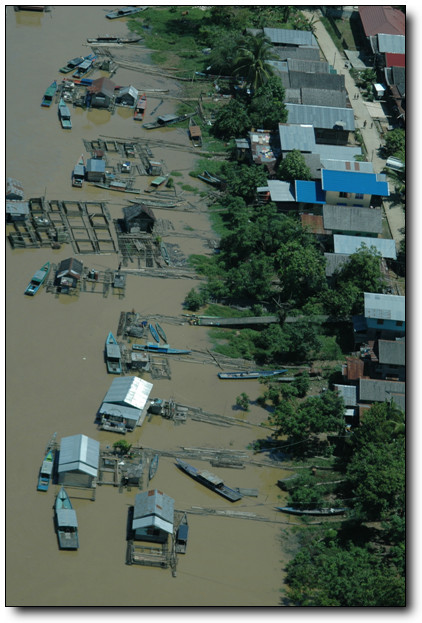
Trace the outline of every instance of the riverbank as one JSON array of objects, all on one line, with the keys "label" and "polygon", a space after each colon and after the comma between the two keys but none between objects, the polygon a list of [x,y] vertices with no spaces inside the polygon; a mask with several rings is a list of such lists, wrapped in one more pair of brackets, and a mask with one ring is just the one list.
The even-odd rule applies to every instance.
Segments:
[{"label": "riverbank", "polygon": [[[199,282],[194,279],[159,279],[128,274],[125,299],[86,292],[77,297],[55,296],[42,291],[34,298],[22,294],[35,269],[48,260],[56,263],[73,255],[70,247],[14,250],[5,242],[7,296],[6,393],[7,539],[7,605],[12,606],[279,606],[284,564],[288,558],[278,545],[282,517],[273,509],[281,500],[277,480],[288,473],[281,469],[249,466],[243,470],[215,469],[230,485],[259,489],[259,498],[244,498],[236,507],[240,511],[255,512],[272,521],[264,522],[209,516],[191,516],[188,554],[180,560],[176,579],[166,570],[125,566],[127,508],[133,503],[135,491],[120,493],[112,487],[99,486],[95,502],[74,499],[80,528],[80,549],[76,552],[59,552],[53,522],[54,486],[44,495],[36,492],[36,480],[46,442],[56,430],[59,437],[82,433],[99,441],[102,446],[111,445],[121,437],[97,430],[93,419],[111,382],[103,361],[104,342],[109,331],[116,330],[121,311],[137,310],[144,318],[160,315],[179,317],[186,293]],[[71,188],[70,173],[86,139],[93,140],[102,135],[155,139],[136,125],[126,111],[108,112],[74,109],[72,133],[63,134],[55,110],[40,109],[40,97],[65,61],[87,51],[85,39],[107,29],[112,34],[126,34],[125,20],[105,21],[106,7],[59,7],[49,15],[26,15],[8,10],[6,23],[7,53],[6,63],[7,143],[6,175],[22,181],[26,197],[106,202],[112,218],[120,218],[126,200],[85,184],[82,190]],[[257,381],[241,381],[234,386],[217,379],[217,366],[176,362],[171,364],[171,378],[154,381],[153,395],[241,419],[235,404],[237,395],[246,391],[253,402],[247,417],[257,428],[223,428],[195,421],[177,426],[156,416],[137,431],[127,441],[162,450],[186,446],[246,450],[257,438],[267,434],[260,426],[266,419],[266,412],[255,404],[262,388]],[[232,510],[230,503],[183,476],[170,458],[162,459],[153,485],[174,498],[177,510],[197,506]],[[184,255],[212,253],[206,239],[213,234],[207,214],[201,202],[197,211],[154,210],[158,218],[167,219],[174,228],[167,240],[179,246]],[[188,177],[195,164],[195,154],[156,144],[152,147],[155,158],[164,160],[168,171],[181,171],[180,183],[205,188],[201,182]],[[170,345],[205,350],[211,346],[206,328],[163,323]],[[180,95],[179,85],[168,79],[119,68],[115,78],[119,83],[152,89],[168,89]],[[118,256],[112,254],[83,256],[84,263],[97,270],[118,269]],[[187,127],[152,131],[171,142],[189,146]],[[147,121],[162,99],[158,93],[148,99]],[[173,113],[175,102],[168,98],[159,107],[159,114]],[[139,46],[138,54],[147,60],[150,52]],[[36,538],[26,538],[30,528]]]}]

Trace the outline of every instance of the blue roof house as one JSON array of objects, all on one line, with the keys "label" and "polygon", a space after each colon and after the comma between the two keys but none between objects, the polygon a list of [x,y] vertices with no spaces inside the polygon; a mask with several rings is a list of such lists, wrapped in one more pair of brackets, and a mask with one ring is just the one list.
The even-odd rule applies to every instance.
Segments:
[{"label": "blue roof house", "polygon": [[369,207],[381,197],[388,197],[390,193],[388,183],[383,177],[381,179],[376,173],[365,173],[353,171],[340,171],[324,169],[321,174],[322,187],[326,194],[326,202],[334,205],[338,205],[362,207]]}]

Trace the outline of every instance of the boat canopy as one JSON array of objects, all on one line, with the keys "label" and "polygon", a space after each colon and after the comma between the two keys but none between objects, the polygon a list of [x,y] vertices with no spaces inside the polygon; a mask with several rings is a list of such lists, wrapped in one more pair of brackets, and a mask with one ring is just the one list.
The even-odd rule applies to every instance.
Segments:
[{"label": "boat canopy", "polygon": [[75,509],[59,509],[57,512],[57,523],[59,527],[67,527],[78,528],[78,523]]}]

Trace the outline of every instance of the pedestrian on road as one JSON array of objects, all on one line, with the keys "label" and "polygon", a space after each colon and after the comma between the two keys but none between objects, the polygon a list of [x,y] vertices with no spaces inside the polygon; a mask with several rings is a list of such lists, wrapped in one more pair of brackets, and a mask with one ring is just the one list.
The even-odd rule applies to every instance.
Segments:
[{"label": "pedestrian on road", "polygon": [[363,127],[366,128],[367,122],[365,119]]}]

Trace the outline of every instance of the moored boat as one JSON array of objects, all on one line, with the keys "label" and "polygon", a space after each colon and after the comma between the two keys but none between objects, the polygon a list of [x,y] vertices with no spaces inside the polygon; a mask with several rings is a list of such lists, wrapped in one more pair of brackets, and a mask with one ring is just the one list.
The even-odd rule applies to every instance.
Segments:
[{"label": "moored boat", "polygon": [[232,502],[242,499],[242,495],[237,491],[226,486],[221,478],[213,474],[207,470],[199,470],[180,459],[176,459],[178,467],[198,482],[203,485],[229,500]]},{"label": "moored boat", "polygon": [[142,38],[140,36],[126,37],[121,37],[117,35],[106,34],[104,35],[99,35],[94,38],[87,38],[87,43],[97,45],[106,44],[126,44],[139,42]]},{"label": "moored boat", "polygon": [[275,376],[287,372],[287,369],[280,369],[282,370],[266,371],[256,371],[222,372],[218,373],[218,378],[225,380],[243,380],[252,379],[265,378]]},{"label": "moored boat", "polygon": [[55,508],[57,532],[60,549],[79,549],[78,524],[75,510],[73,508],[69,497],[63,486],[61,488],[56,498]]},{"label": "moored boat", "polygon": [[73,70],[84,61],[84,57],[75,57],[74,59],[70,59],[66,64],[66,65],[60,68],[59,71],[64,74],[70,73]]},{"label": "moored boat", "polygon": [[156,473],[158,469],[159,459],[159,455],[155,454],[151,461],[149,469],[149,481],[153,478]]},{"label": "moored boat", "polygon": [[149,342],[145,345],[132,344],[132,350],[137,350],[153,352],[161,353],[166,354],[190,354],[192,351],[185,349],[178,349],[172,348],[167,344],[157,344]]},{"label": "moored boat", "polygon": [[200,126],[196,125],[193,119],[194,118],[190,118],[189,125],[189,135],[192,142],[193,146],[197,147],[201,147],[202,145],[202,135]]},{"label": "moored boat", "polygon": [[144,94],[140,96],[135,107],[133,118],[135,120],[143,120],[145,113],[147,104],[147,100],[145,92]]},{"label": "moored boat", "polygon": [[62,98],[61,97],[58,107],[58,113],[61,124],[63,129],[71,129],[72,127],[70,110]]},{"label": "moored boat", "polygon": [[83,62],[77,66],[76,71],[72,75],[74,78],[79,79],[85,75],[92,71],[94,62],[96,59],[95,55],[91,54],[84,58]]},{"label": "moored boat", "polygon": [[45,456],[39,473],[37,491],[46,491],[48,490],[52,474],[54,462],[54,455],[52,450],[49,450]]},{"label": "moored boat", "polygon": [[130,6],[122,7],[116,10],[106,14],[106,18],[111,19],[115,19],[132,15],[145,10],[149,7],[145,6],[145,7]]},{"label": "moored boat", "polygon": [[163,342],[167,343],[167,338],[165,333],[162,327],[157,323],[155,323],[155,326],[156,330]]},{"label": "moored boat", "polygon": [[46,107],[50,107],[52,103],[56,93],[58,87],[57,86],[57,82],[58,81],[54,80],[45,92],[42,101],[41,106]]},{"label": "moored boat", "polygon": [[76,187],[81,188],[85,177],[85,163],[83,154],[82,153],[76,164],[72,174],[72,186]]},{"label": "moored boat", "polygon": [[91,184],[100,188],[121,192],[132,193],[136,194],[140,192],[140,189],[130,188],[126,182],[119,181],[115,180],[116,181],[111,181],[107,183],[103,183],[99,182]]},{"label": "moored boat", "polygon": [[113,374],[122,374],[121,359],[121,353],[120,348],[113,334],[110,332],[108,335],[106,342],[106,362],[108,373]]},{"label": "moored boat", "polygon": [[30,282],[25,290],[25,294],[31,296],[35,295],[41,286],[44,282],[47,276],[50,269],[50,262],[47,262],[35,273]]},{"label": "moored boat", "polygon": [[343,514],[349,509],[345,508],[332,508],[310,509],[305,509],[303,510],[291,507],[275,507],[280,511],[288,514],[301,515],[329,516]]},{"label": "moored boat", "polygon": [[149,329],[152,336],[157,343],[160,343],[160,338],[158,333],[155,327],[151,324],[149,324]]},{"label": "moored boat", "polygon": [[188,525],[187,516],[185,512],[183,517],[177,529],[176,535],[175,548],[176,553],[185,554],[187,549],[188,533],[189,529]]},{"label": "moored boat", "polygon": [[188,114],[180,115],[168,114],[157,117],[156,122],[149,122],[142,125],[143,128],[147,129],[151,129],[169,126],[179,122],[184,121],[192,116]]}]

